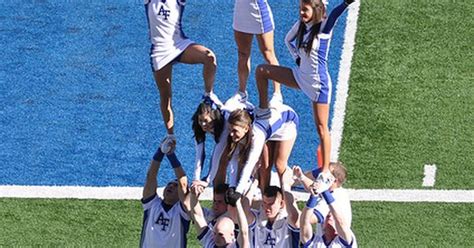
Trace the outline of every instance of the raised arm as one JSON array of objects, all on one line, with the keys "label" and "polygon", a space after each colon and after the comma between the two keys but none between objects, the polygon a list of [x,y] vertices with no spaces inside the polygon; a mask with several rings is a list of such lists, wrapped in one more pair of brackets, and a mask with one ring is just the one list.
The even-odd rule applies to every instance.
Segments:
[{"label": "raised arm", "polygon": [[321,194],[322,196],[329,206],[329,209],[334,218],[336,225],[336,230],[338,234],[338,236],[342,238],[345,241],[350,244],[353,242],[353,233],[350,227],[350,223],[347,223],[346,218],[345,218],[340,205],[339,204],[335,204],[336,199],[333,197],[329,190],[328,190],[326,191],[325,191]]},{"label": "raised arm", "polygon": [[350,4],[355,1],[353,0],[346,0],[332,10],[327,19],[326,23],[323,28],[322,33],[327,34],[329,34],[332,30],[337,20],[348,6]]},{"label": "raised arm", "polygon": [[160,147],[159,147],[154,155],[149,167],[146,177],[145,185],[144,186],[142,195],[143,199],[146,199],[155,195],[158,183],[157,180],[157,176],[160,166],[162,160],[164,156],[163,152],[162,152]]},{"label": "raised arm", "polygon": [[249,248],[250,247],[249,228],[246,216],[243,208],[240,199],[236,201],[237,216],[239,228],[239,232],[237,240],[239,247],[245,248]]},{"label": "raised arm", "polygon": [[297,21],[292,27],[289,31],[285,37],[285,43],[287,47],[290,54],[293,58],[295,61],[298,57],[297,48],[294,44],[293,42],[295,41],[297,33],[299,27],[300,21]]},{"label": "raised arm", "polygon": [[208,225],[206,220],[205,219],[204,215],[203,210],[198,200],[198,195],[197,195],[193,192],[189,193],[190,199],[190,206],[189,213],[190,217],[193,221],[195,227],[197,231],[197,235],[199,236],[206,229]]},{"label": "raised arm", "polygon": [[295,228],[299,228],[300,224],[299,222],[300,212],[296,204],[296,202],[292,193],[291,192],[291,187],[293,174],[290,168],[288,167],[287,167],[282,177],[282,185],[283,197],[286,207],[288,214],[288,221],[291,226]]},{"label": "raised arm", "polygon": [[173,169],[175,173],[175,175],[178,181],[178,195],[181,203],[184,203],[186,195],[188,194],[187,179],[186,175],[182,167],[180,162],[174,152],[170,154],[167,154],[167,157],[170,162]]},{"label": "raised arm", "polygon": [[300,222],[300,243],[305,244],[312,238],[313,234],[312,224],[312,218],[314,218],[313,210],[321,199],[317,196],[310,193],[310,197],[306,203],[306,204],[302,212]]}]

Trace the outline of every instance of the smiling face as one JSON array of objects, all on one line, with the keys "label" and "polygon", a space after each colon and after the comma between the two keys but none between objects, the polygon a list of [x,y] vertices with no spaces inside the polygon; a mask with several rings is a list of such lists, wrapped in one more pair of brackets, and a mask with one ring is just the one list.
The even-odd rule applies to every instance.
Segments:
[{"label": "smiling face", "polygon": [[243,139],[247,133],[249,129],[249,127],[245,125],[237,124],[233,124],[229,125],[229,134],[232,139],[232,141],[236,143]]},{"label": "smiling face", "polygon": [[214,121],[212,118],[210,113],[209,112],[205,112],[198,116],[198,123],[202,130],[205,132],[213,133],[214,131]]},{"label": "smiling face", "polygon": [[312,21],[315,23],[317,23],[321,22],[325,14],[325,7],[321,0],[301,0],[300,3],[300,16],[301,20],[305,23],[308,23]]}]

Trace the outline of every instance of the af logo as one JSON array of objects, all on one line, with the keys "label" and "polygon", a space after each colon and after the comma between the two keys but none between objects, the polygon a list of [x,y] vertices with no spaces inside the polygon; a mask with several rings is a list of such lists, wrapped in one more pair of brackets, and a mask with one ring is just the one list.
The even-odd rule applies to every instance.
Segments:
[{"label": "af logo", "polygon": [[271,235],[271,233],[267,233],[267,235],[264,245],[269,246],[273,247],[272,248],[276,245],[275,240],[276,242],[276,238],[273,238]]},{"label": "af logo", "polygon": [[170,219],[168,219],[164,217],[162,212],[161,212],[156,222],[154,222],[158,225],[161,225],[162,227],[161,231],[166,231],[166,229],[169,225]]},{"label": "af logo", "polygon": [[170,10],[166,10],[163,5],[162,5],[159,10],[158,14],[160,17],[160,15],[164,17],[165,20],[168,20],[168,18],[170,15]]}]

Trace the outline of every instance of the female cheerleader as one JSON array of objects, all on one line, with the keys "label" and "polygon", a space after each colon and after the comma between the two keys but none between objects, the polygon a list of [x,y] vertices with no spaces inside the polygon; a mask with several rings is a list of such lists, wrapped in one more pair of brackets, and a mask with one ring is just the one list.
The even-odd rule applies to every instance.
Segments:
[{"label": "female cheerleader", "polygon": [[326,7],[322,0],[300,0],[300,20],[296,22],[286,36],[285,41],[290,52],[298,66],[292,69],[285,67],[270,65],[258,65],[256,72],[256,77],[259,94],[259,108],[256,110],[257,118],[268,118],[270,111],[268,101],[268,79],[276,80],[292,88],[300,89],[309,97],[312,102],[314,120],[319,134],[323,156],[323,171],[320,175],[319,181],[323,181],[328,188],[331,183],[332,178],[329,171],[330,149],[330,138],[328,126],[329,110],[332,83],[328,71],[327,60],[329,49],[329,45],[333,28],[335,23],[338,18],[353,0],[346,0],[338,6],[326,17]]}]

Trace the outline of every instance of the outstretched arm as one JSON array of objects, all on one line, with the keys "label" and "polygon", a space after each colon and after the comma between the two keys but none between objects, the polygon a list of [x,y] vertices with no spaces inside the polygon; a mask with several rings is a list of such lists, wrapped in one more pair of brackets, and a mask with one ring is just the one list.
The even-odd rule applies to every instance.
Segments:
[{"label": "outstretched arm", "polygon": [[236,192],[238,192],[242,194],[246,192],[249,188],[251,183],[250,178],[255,166],[259,160],[261,154],[266,141],[265,133],[259,128],[254,128],[254,133],[252,139],[252,147],[250,150],[248,158],[241,173],[239,182],[236,188]]},{"label": "outstretched arm", "polygon": [[146,181],[144,186],[142,195],[143,199],[146,199],[155,195],[156,193],[156,189],[158,184],[157,180],[157,176],[160,166],[162,160],[164,156],[163,152],[161,150],[159,146],[151,162],[146,176]]},{"label": "outstretched arm", "polygon": [[245,248],[249,248],[250,246],[249,230],[248,225],[247,219],[243,208],[240,199],[236,202],[237,215],[238,223],[240,230],[239,229],[239,234],[237,239],[239,246],[240,247]]},{"label": "outstretched arm", "polygon": [[187,182],[187,178],[185,173],[182,167],[180,162],[177,157],[175,153],[174,152],[170,154],[167,154],[167,157],[170,162],[173,169],[175,173],[175,175],[178,181],[178,195],[181,203],[185,203],[185,198],[188,192]]},{"label": "outstretched arm", "polygon": [[198,200],[198,195],[197,195],[193,192],[189,193],[190,199],[190,209],[188,209],[188,211],[197,231],[197,235],[199,236],[206,228],[208,226],[206,221],[204,215],[202,208]]},{"label": "outstretched arm", "polygon": [[327,34],[329,34],[332,30],[337,20],[348,6],[350,4],[355,1],[353,0],[345,0],[345,1],[333,9],[329,15],[325,25],[322,31],[322,33]]},{"label": "outstretched arm", "polygon": [[295,228],[299,228],[300,223],[299,222],[300,212],[296,204],[294,197],[291,192],[291,185],[293,173],[289,167],[287,167],[282,177],[282,190],[284,194],[283,196],[288,214],[288,220],[290,225]]},{"label": "outstretched arm", "polygon": [[321,194],[322,196],[329,206],[329,209],[334,218],[336,225],[336,230],[339,236],[345,241],[350,244],[353,242],[353,233],[342,212],[341,207],[339,204],[335,204],[335,200],[336,201],[328,189],[327,191],[325,191]]}]

